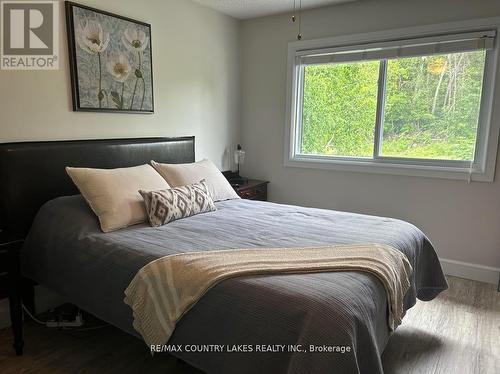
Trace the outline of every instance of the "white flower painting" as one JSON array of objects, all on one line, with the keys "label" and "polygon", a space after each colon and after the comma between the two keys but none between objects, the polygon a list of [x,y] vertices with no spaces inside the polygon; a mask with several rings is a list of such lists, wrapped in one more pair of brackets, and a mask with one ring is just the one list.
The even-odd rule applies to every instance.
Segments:
[{"label": "white flower painting", "polygon": [[133,52],[143,52],[147,46],[149,39],[144,31],[138,28],[132,27],[126,29],[123,36],[122,41],[126,48]]},{"label": "white flower painting", "polygon": [[90,19],[83,19],[77,24],[76,37],[78,45],[85,51],[91,54],[97,54],[101,53],[105,51],[108,45],[109,41],[109,33],[105,32],[104,31],[100,23]]},{"label": "white flower painting", "polygon": [[68,33],[71,55],[74,110],[142,112],[153,113],[153,99],[150,25],[72,3],[67,4],[66,12],[69,14]]}]

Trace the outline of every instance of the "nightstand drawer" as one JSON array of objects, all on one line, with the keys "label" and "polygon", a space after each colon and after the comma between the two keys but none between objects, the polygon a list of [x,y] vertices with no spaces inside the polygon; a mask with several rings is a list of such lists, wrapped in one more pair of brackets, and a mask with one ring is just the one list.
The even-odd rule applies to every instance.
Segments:
[{"label": "nightstand drawer", "polygon": [[256,186],[253,190],[253,191],[256,195],[263,194],[267,194],[267,184],[263,184],[263,185]]},{"label": "nightstand drawer", "polygon": [[238,195],[243,199],[267,201],[267,184],[270,182],[265,181],[248,179],[245,184],[238,185],[234,188]]},{"label": "nightstand drawer", "polygon": [[260,186],[243,190],[237,192],[240,197],[244,199],[257,200],[266,200],[267,196],[267,190],[265,184],[264,186]]},{"label": "nightstand drawer", "polygon": [[255,194],[248,198],[250,200],[267,201],[267,194],[265,193],[257,193],[259,194]]},{"label": "nightstand drawer", "polygon": [[265,196],[265,191],[261,190],[253,189],[246,189],[248,190],[238,191],[238,194],[241,198],[246,199],[250,199],[255,200],[259,198],[264,198]]},{"label": "nightstand drawer", "polygon": [[237,190],[238,195],[242,198],[244,199],[248,199],[252,197],[254,194],[253,190],[251,189],[246,189],[248,190],[238,191]]}]

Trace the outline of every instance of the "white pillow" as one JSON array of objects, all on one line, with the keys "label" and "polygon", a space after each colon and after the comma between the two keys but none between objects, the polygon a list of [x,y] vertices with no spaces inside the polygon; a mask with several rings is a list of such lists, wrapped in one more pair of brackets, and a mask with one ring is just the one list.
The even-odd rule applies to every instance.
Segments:
[{"label": "white pillow", "polygon": [[165,179],[171,187],[178,187],[199,182],[205,178],[209,191],[213,201],[217,201],[233,199],[238,199],[240,198],[220,171],[210,160],[205,159],[199,162],[184,164],[164,164],[151,161],[153,166]]},{"label": "white pillow", "polygon": [[108,232],[116,230],[132,225],[145,222],[147,218],[143,199],[138,190],[161,190],[170,188],[167,182],[149,165],[142,165],[136,167],[109,169],[78,168],[66,167],[67,172],[91,208],[98,217],[103,232]]}]

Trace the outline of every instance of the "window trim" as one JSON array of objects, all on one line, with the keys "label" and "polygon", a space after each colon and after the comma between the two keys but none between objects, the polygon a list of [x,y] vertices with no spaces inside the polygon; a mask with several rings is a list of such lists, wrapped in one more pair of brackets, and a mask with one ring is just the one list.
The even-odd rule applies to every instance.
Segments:
[{"label": "window trim", "polygon": [[[297,54],[315,50],[343,48],[362,44],[383,43],[401,39],[409,39],[456,33],[482,31],[486,29],[497,31],[497,41],[499,39],[500,17],[433,25],[399,29],[310,40],[295,41],[288,44],[287,90],[284,161],[285,166],[387,174],[404,175],[492,182],[494,178],[500,124],[499,120],[492,120],[493,103],[495,91],[497,67],[499,56],[498,41],[495,49],[486,52],[485,70],[483,80],[483,88],[479,118],[479,130],[477,136],[475,155],[476,162],[470,169],[470,161],[430,160],[377,156],[376,149],[380,144],[377,140],[381,137],[382,125],[380,113],[383,117],[383,107],[377,117],[375,127],[374,157],[365,159],[360,158],[316,155],[304,155],[295,152],[300,148],[301,126],[297,126],[297,118],[302,115],[302,99],[303,89],[298,90],[303,84],[303,65],[298,64]],[[378,94],[385,92],[380,84]],[[378,105],[383,105],[383,100],[378,100]]]}]

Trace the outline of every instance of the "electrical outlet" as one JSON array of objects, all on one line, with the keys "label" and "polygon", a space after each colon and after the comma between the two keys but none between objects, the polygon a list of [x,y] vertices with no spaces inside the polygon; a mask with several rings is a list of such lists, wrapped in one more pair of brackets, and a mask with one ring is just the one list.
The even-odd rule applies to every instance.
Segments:
[{"label": "electrical outlet", "polygon": [[71,321],[60,320],[60,321],[53,320],[49,321],[46,322],[46,326],[49,327],[55,328],[64,327],[79,327],[83,326],[84,323],[82,315],[80,311],[79,311],[75,318],[75,320]]}]

